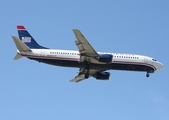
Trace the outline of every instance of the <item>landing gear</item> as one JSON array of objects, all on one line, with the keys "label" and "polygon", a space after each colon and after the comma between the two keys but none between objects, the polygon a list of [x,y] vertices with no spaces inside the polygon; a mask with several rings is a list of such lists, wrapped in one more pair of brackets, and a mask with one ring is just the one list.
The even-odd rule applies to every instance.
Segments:
[{"label": "landing gear", "polygon": [[150,69],[152,70],[147,70],[146,78],[147,77],[151,76],[150,75],[150,73],[154,73],[154,70]]},{"label": "landing gear", "polygon": [[86,71],[85,77],[86,79],[89,78],[90,65],[90,63],[88,62],[86,62],[86,67],[87,73]]},{"label": "landing gear", "polygon": [[149,77],[150,75],[147,71],[146,77]]},{"label": "landing gear", "polygon": [[89,74],[87,72],[85,75],[86,80],[87,79],[89,78]]}]

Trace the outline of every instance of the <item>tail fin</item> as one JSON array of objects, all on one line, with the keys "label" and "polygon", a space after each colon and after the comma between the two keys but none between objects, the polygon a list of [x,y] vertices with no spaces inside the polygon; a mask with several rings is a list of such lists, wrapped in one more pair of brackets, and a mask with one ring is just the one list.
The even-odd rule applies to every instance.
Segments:
[{"label": "tail fin", "polygon": [[31,51],[31,49],[20,40],[15,36],[12,36],[13,39],[16,46],[19,51],[23,51],[28,52],[26,51]]},{"label": "tail fin", "polygon": [[17,26],[17,28],[20,40],[26,44],[29,48],[36,49],[49,49],[45,47],[39,45],[29,33],[25,28],[24,26]]}]

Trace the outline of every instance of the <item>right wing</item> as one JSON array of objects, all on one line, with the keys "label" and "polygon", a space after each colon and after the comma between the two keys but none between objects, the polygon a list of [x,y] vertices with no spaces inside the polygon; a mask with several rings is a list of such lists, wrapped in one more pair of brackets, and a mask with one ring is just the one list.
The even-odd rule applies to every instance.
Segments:
[{"label": "right wing", "polygon": [[[79,72],[80,73],[71,80],[68,82],[79,82],[83,80],[88,79],[86,78],[85,77],[86,72],[85,69],[80,69]],[[94,76],[97,72],[101,72],[106,70],[98,70],[90,69],[89,74],[88,72],[89,76],[90,77]]]},{"label": "right wing", "polygon": [[85,79],[86,79],[85,76],[85,74],[82,74],[80,75],[75,76],[72,80],[68,81],[70,82],[79,82]]}]

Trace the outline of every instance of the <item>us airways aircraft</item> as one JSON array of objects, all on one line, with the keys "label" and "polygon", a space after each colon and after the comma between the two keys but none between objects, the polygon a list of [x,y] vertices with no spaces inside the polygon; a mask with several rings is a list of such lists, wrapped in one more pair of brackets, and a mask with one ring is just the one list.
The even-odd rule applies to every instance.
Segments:
[{"label": "us airways aircraft", "polygon": [[164,66],[164,65],[156,60],[156,59],[146,56],[131,54],[112,53],[102,52],[96,52],[95,50],[90,44],[81,32],[77,29],[73,29],[76,38],[75,43],[78,49],[78,51],[68,50],[62,50],[52,49],[39,45],[35,40],[29,33],[25,28],[24,26],[17,26],[19,37],[13,36],[12,37],[17,48],[17,53],[15,57],[13,58],[16,60],[25,57],[29,58],[29,59],[48,64],[59,66],[70,67],[74,67],[79,68],[79,71],[77,76],[73,78],[70,82],[77,82],[81,81],[90,77],[93,77],[99,80],[109,80],[110,74],[109,72],[104,72],[107,70],[118,70],[135,71],[146,72],[146,76],[149,77],[150,73],[154,73],[157,70],[161,70]]}]

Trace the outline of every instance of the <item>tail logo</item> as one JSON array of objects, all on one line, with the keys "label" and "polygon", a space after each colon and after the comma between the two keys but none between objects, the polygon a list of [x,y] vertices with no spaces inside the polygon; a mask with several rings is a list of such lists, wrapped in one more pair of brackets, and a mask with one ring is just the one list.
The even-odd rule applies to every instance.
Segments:
[{"label": "tail logo", "polygon": [[31,40],[31,37],[22,37],[22,42],[29,42],[30,44]]}]

